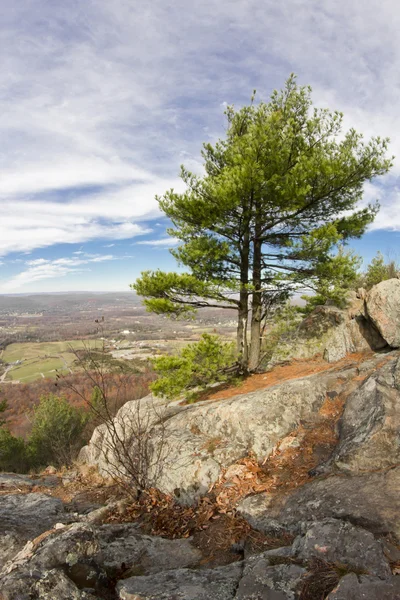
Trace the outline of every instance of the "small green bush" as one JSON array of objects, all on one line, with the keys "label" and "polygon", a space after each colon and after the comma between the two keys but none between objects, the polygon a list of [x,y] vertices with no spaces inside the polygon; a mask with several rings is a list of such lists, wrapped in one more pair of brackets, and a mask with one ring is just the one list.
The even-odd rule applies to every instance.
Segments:
[{"label": "small green bush", "polygon": [[29,458],[27,454],[25,441],[22,438],[13,436],[7,428],[2,427],[0,430],[0,471],[23,473],[28,471],[30,466]]},{"label": "small green bush", "polygon": [[43,466],[51,464],[57,467],[70,464],[76,457],[79,450],[86,442],[84,434],[86,424],[89,418],[89,414],[83,410],[73,406],[64,398],[50,394],[42,397],[33,414],[33,424],[31,433],[28,440],[28,453],[33,466]]},{"label": "small green bush", "polygon": [[391,260],[386,262],[381,252],[378,252],[376,256],[372,259],[365,272],[361,276],[358,282],[358,287],[363,287],[368,290],[372,288],[375,285],[381,282],[389,279],[398,277],[400,273],[399,268],[395,261]]},{"label": "small green bush", "polygon": [[222,342],[218,336],[204,333],[198,342],[190,344],[183,349],[179,355],[156,357],[152,362],[155,370],[159,377],[150,387],[152,392],[156,395],[162,395],[171,400],[186,391],[189,399],[193,398],[196,392],[206,388],[210,383],[222,382],[228,379],[226,368],[233,364],[235,359],[234,343]]}]

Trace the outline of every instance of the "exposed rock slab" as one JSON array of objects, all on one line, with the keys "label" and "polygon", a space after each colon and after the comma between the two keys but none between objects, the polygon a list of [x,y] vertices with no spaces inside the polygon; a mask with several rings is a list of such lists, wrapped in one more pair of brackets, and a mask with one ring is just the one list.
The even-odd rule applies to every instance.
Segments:
[{"label": "exposed rock slab", "polygon": [[365,302],[368,317],[373,323],[384,339],[392,348],[396,348],[400,347],[400,279],[391,279],[382,282],[374,286],[367,295]]},{"label": "exposed rock slab", "polygon": [[61,522],[65,523],[71,522],[72,517],[65,512],[63,504],[59,499],[38,493],[30,493],[26,494],[13,494],[0,496],[0,568],[22,548],[27,540],[35,538],[44,531],[50,529],[57,523]]},{"label": "exposed rock slab", "polygon": [[270,565],[268,558],[263,556],[259,556],[249,560],[245,563],[242,576],[234,600],[251,600],[255,598],[262,600],[293,600],[298,597],[297,591],[303,577],[307,570],[300,566],[292,564]]},{"label": "exposed rock slab", "polygon": [[23,475],[11,473],[0,473],[0,491],[11,490],[9,491],[19,490],[28,488],[31,489],[36,486],[51,487],[57,485],[59,481],[58,477],[54,476],[32,477],[28,475]]},{"label": "exposed rock slab", "polygon": [[198,564],[202,557],[202,553],[193,546],[190,539],[180,539],[172,540],[140,534],[136,524],[123,524],[119,525],[103,525],[97,531],[102,554],[101,564],[109,575],[115,572],[121,572],[123,564],[125,571],[124,576],[128,577],[129,570],[132,575],[145,575],[167,570],[190,567]]},{"label": "exposed rock slab", "polygon": [[[0,599],[7,600],[36,598],[40,600],[93,600],[114,594],[114,581],[120,579],[115,589],[120,600],[248,600],[296,600],[310,561],[317,555],[327,561],[344,563],[351,569],[368,572],[371,577],[356,577],[358,595],[353,597],[357,600],[366,597],[394,600],[397,584],[391,574],[382,543],[369,532],[345,522],[330,519],[321,522],[303,523],[303,533],[289,546],[269,551],[226,566],[213,569],[201,569],[201,555],[192,545],[190,539],[169,540],[140,534],[137,525],[131,524],[92,526],[86,523],[75,523],[44,533],[33,542],[29,542],[6,566],[0,576]],[[334,593],[342,595],[331,597],[335,600],[353,600],[345,580]],[[375,595],[361,595],[371,590]]]},{"label": "exposed rock slab", "polygon": [[211,600],[233,600],[242,574],[242,565],[235,563],[226,567],[222,567],[211,570],[197,570],[181,569],[174,571],[168,571],[154,576],[134,577],[119,582],[117,588],[120,600]]},{"label": "exposed rock slab", "polygon": [[353,476],[340,476],[336,475],[314,481],[298,489],[293,493],[278,501],[268,494],[261,494],[247,498],[239,504],[238,510],[255,528],[265,532],[273,532],[285,526],[300,532],[303,523],[319,521],[328,518],[342,519],[363,527],[375,533],[385,534],[392,532],[400,539],[400,466],[384,472]]},{"label": "exposed rock slab", "polygon": [[[140,534],[135,524],[93,526],[83,523],[75,523],[53,531],[45,532],[35,542],[28,542],[24,548],[5,565],[0,582],[0,588],[7,599],[16,597],[29,598],[40,588],[54,594],[53,598],[68,598],[67,594],[71,592],[71,598],[86,598],[84,590],[91,589],[95,593],[117,577],[128,577],[132,575],[149,575],[168,570],[196,566],[200,563],[202,555],[191,543],[190,539],[171,540]],[[55,588],[53,584],[57,578],[52,575],[58,571],[61,575],[59,587]],[[52,597],[43,595],[43,599]],[[37,574],[32,579],[32,573]],[[62,578],[67,575],[67,581]]]},{"label": "exposed rock slab", "polygon": [[293,554],[300,559],[308,560],[314,557],[332,563],[339,563],[359,571],[364,571],[381,579],[385,579],[391,576],[390,566],[385,556],[382,542],[376,539],[372,533],[362,528],[353,526],[349,523],[333,519],[329,519],[311,525],[304,536],[298,537],[293,545]]},{"label": "exposed rock slab", "polygon": [[342,578],[336,588],[328,595],[327,600],[398,600],[400,597],[400,577],[393,577],[386,581],[379,580],[363,576],[359,577],[352,573]]}]

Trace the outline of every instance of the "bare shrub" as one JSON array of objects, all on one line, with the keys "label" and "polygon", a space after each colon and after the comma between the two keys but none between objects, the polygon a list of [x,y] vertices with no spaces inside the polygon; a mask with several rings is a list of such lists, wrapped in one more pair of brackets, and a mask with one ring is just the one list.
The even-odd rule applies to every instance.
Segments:
[{"label": "bare shrub", "polygon": [[[81,399],[87,406],[91,415],[90,424],[92,436],[90,448],[100,466],[102,472],[122,484],[131,493],[137,494],[156,485],[166,466],[171,449],[166,436],[166,428],[167,408],[164,401],[148,396],[144,398],[134,399],[135,391],[130,385],[134,379],[134,374],[122,366],[116,374],[115,365],[111,363],[104,343],[101,349],[94,349],[88,344],[78,352],[73,350],[78,367],[84,375],[86,381],[85,392],[73,381],[59,374],[56,381],[61,387],[65,386]],[[87,393],[87,383],[91,384],[91,394],[89,399]]]}]

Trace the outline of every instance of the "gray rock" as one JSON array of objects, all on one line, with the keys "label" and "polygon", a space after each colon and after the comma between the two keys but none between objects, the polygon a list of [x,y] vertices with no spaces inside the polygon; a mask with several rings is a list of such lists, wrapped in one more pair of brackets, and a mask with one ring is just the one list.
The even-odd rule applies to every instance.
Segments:
[{"label": "gray rock", "polygon": [[45,531],[50,529],[57,523],[62,522],[66,523],[71,521],[72,517],[65,512],[61,500],[39,493],[29,493],[27,494],[13,494],[0,496],[0,570],[7,560],[11,559],[25,544],[28,540],[36,537]]},{"label": "gray rock", "polygon": [[328,595],[327,600],[399,600],[400,596],[400,577],[393,577],[386,581],[383,581],[364,576],[358,577],[354,574],[349,574],[342,578],[336,588]]},{"label": "gray rock", "polygon": [[243,566],[237,562],[230,565],[210,570],[197,570],[181,569],[173,571],[168,571],[150,576],[134,577],[120,581],[117,585],[118,597],[122,600],[226,600],[233,600],[242,575]]},{"label": "gray rock", "polygon": [[27,475],[22,475],[11,473],[0,473],[0,489],[3,490],[7,489],[11,490],[21,488],[32,488],[33,484],[32,479]]},{"label": "gray rock", "polygon": [[341,360],[349,353],[379,350],[385,347],[387,343],[375,326],[366,316],[363,300],[350,295],[348,308],[343,310],[331,305],[318,306],[300,325],[293,340],[289,342],[280,343],[270,363],[275,364],[283,360],[296,359],[307,359],[321,354],[327,362],[335,362]]},{"label": "gray rock", "polygon": [[387,468],[399,464],[400,460],[400,393],[395,380],[400,367],[400,360],[396,357],[383,366],[378,372],[371,376],[352,394],[347,399],[344,412],[339,422],[339,442],[333,457],[333,463],[341,469],[355,473]]},{"label": "gray rock", "polygon": [[32,558],[28,559],[29,564],[29,568],[46,569],[51,569],[65,566],[69,567],[76,564],[90,560],[95,560],[99,558],[100,548],[95,529],[86,524],[80,523],[74,523],[64,530],[56,531],[43,540],[35,550]]},{"label": "gray rock", "polygon": [[342,519],[376,533],[386,534],[392,532],[400,539],[400,523],[399,519],[400,509],[400,466],[383,472],[349,476],[341,476],[333,475],[323,479],[316,480],[299,488],[291,494],[277,501],[267,494],[260,494],[251,498],[247,498],[239,504],[238,511],[257,529],[269,533],[276,528],[288,527],[295,531],[300,531],[302,523],[320,521],[327,518]]},{"label": "gray rock", "polygon": [[[117,577],[127,577],[133,575],[148,575],[171,569],[181,569],[188,566],[198,566],[203,555],[191,543],[190,539],[169,540],[140,534],[135,524],[92,526],[86,523],[74,523],[42,536],[35,542],[28,542],[24,548],[5,565],[1,575],[0,588],[7,590],[11,598],[18,597],[17,593],[23,598],[33,598],[39,584],[45,589],[51,590],[52,577],[48,578],[49,573],[63,572],[68,578],[67,582],[63,581],[60,598],[64,598],[64,588],[74,590],[76,585],[80,595],[84,588],[92,588],[101,589],[109,579],[113,580]],[[71,593],[71,598],[82,598],[87,596],[76,596]],[[54,599],[59,598],[54,591]],[[46,595],[42,598],[52,598]]]},{"label": "gray rock", "polygon": [[278,535],[287,529],[284,524],[278,521],[279,515],[279,508],[277,510],[275,496],[273,494],[261,493],[260,494],[249,496],[240,501],[237,507],[237,512],[246,519],[249,524],[255,529],[267,535]]},{"label": "gray rock", "polygon": [[34,537],[50,528],[57,522],[61,522],[63,518],[67,521],[70,517],[65,513],[62,501],[59,499],[39,493],[30,493],[26,494],[13,494],[0,496],[0,530],[4,531],[9,530],[22,531],[26,532],[28,536]]},{"label": "gray rock", "polygon": [[78,589],[76,585],[60,570],[54,570],[41,573],[39,572],[24,573],[18,577],[10,577],[1,582],[1,600],[30,600],[33,598],[41,600],[95,600],[94,596],[89,595]]},{"label": "gray rock", "polygon": [[4,533],[0,532],[0,571],[5,564],[9,560],[19,552],[23,546],[26,540],[17,533],[16,532]]},{"label": "gray rock", "polygon": [[385,340],[392,348],[396,348],[400,347],[400,279],[391,279],[382,282],[374,286],[367,295],[365,302],[368,316]]},{"label": "gray rock", "polygon": [[244,568],[243,575],[241,579],[235,596],[235,600],[251,600],[255,598],[258,600],[293,600],[298,597],[296,592],[306,571],[305,569],[297,565],[291,564],[285,564],[270,566],[267,556],[262,556],[246,561]]},{"label": "gray rock", "polygon": [[140,534],[137,525],[131,524],[123,524],[119,525],[104,525],[98,528],[97,532],[102,554],[101,564],[106,570],[108,574],[125,570],[124,577],[128,577],[128,571],[132,575],[146,575],[166,570],[190,567],[198,564],[202,557],[202,553],[193,546],[190,539],[180,539],[172,540]]},{"label": "gray rock", "polygon": [[[160,451],[159,444],[164,443],[164,463],[157,481],[157,487],[163,492],[175,494],[181,502],[190,502],[204,494],[220,475],[220,471],[252,451],[261,461],[269,456],[279,440],[296,427],[300,421],[319,409],[324,400],[328,381],[321,374],[284,383],[269,388],[215,402],[205,402],[187,406],[185,410],[164,419],[162,430],[155,428],[152,434],[155,452]],[[113,450],[109,432],[102,426],[95,430],[90,444],[82,454],[89,463],[97,465],[102,473],[107,473],[118,460],[118,453]],[[126,404],[117,415],[117,421],[129,420],[129,408]]]},{"label": "gray rock", "polygon": [[314,557],[333,563],[343,564],[356,570],[360,570],[383,579],[391,576],[390,566],[384,554],[382,542],[376,539],[373,534],[359,527],[355,527],[349,523],[333,519],[329,519],[311,525],[304,536],[296,539],[293,545],[293,552],[300,559],[308,560]]},{"label": "gray rock", "polygon": [[100,559],[100,549],[95,532],[92,528],[84,524],[76,523],[41,538],[36,542],[28,542],[24,548],[10,561],[5,566],[0,577],[0,589],[7,600],[38,598],[52,600],[82,599],[93,597],[80,590],[84,587],[96,586],[101,580],[103,574],[96,561]]},{"label": "gray rock", "polygon": [[17,490],[26,490],[26,488],[33,488],[34,486],[53,487],[57,485],[59,481],[59,477],[46,475],[41,477],[32,477],[28,475],[23,475],[11,473],[0,473],[0,490],[4,491],[5,490],[13,491]]}]

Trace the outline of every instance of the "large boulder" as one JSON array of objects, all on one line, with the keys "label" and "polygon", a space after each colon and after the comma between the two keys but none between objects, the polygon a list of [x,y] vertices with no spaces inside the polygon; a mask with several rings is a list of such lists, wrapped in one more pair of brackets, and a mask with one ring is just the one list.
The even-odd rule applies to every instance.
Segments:
[{"label": "large boulder", "polygon": [[389,346],[396,348],[400,347],[400,279],[391,279],[382,282],[374,286],[367,295],[365,302],[367,315]]},{"label": "large boulder", "polygon": [[339,423],[339,441],[331,461],[331,466],[335,466],[341,470],[357,473],[388,468],[400,464],[400,359],[396,357],[389,358],[387,363],[364,382],[347,398],[345,408]]},{"label": "large boulder", "polygon": [[[142,400],[140,410],[156,411],[140,422],[151,424],[151,431],[146,431],[148,479],[163,492],[173,494],[183,503],[189,503],[207,492],[210,486],[218,480],[222,470],[251,453],[261,462],[270,456],[280,441],[297,427],[301,421],[314,417],[328,395],[348,394],[359,386],[358,390],[351,396],[340,424],[340,442],[330,463],[355,472],[397,464],[399,456],[399,439],[397,433],[400,414],[398,407],[398,353],[377,355],[354,367],[332,370],[274,385],[268,388],[216,401],[205,401],[186,406],[172,405],[160,413],[160,405],[154,408],[151,396]],[[121,409],[112,425],[103,425],[95,430],[88,446],[83,449],[80,456],[81,460],[98,467],[102,474],[124,475],[129,478],[132,474],[124,470],[129,463],[133,469],[137,450],[135,436],[130,433],[128,422],[137,418],[136,404],[130,403]],[[116,440],[114,432],[117,428],[120,434]]]},{"label": "large boulder", "polygon": [[374,351],[379,350],[387,346],[387,342],[375,326],[367,317],[364,306],[364,300],[353,295],[349,296],[349,305],[345,310],[329,305],[319,306],[308,316],[302,321],[293,339],[287,342],[280,342],[269,364],[272,365],[284,361],[296,359],[308,359],[320,354],[328,362],[336,362],[342,359],[349,353]]},{"label": "large boulder", "polygon": [[[158,472],[154,474],[153,480],[161,491],[174,494],[184,503],[192,501],[205,493],[218,478],[223,468],[230,465],[251,452],[261,461],[270,455],[277,443],[297,426],[301,420],[316,412],[325,400],[328,386],[337,384],[337,376],[320,374],[287,382],[265,389],[219,401],[203,402],[180,408],[180,412],[164,417],[161,424],[154,427],[151,433],[152,455],[157,457],[158,461],[148,458],[152,469],[156,466]],[[97,466],[102,474],[110,474],[118,461],[123,462],[124,452],[135,453],[135,441],[131,438],[124,439],[124,450],[113,436],[114,429],[104,425],[96,429],[88,447],[81,452],[80,459]],[[130,417],[126,404],[117,415],[115,428],[123,419],[125,431]],[[137,409],[132,406],[134,416]],[[150,406],[151,400],[146,400]]]}]

